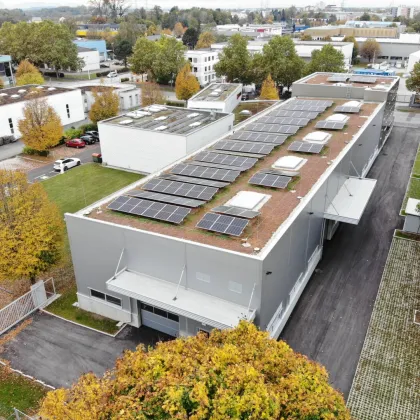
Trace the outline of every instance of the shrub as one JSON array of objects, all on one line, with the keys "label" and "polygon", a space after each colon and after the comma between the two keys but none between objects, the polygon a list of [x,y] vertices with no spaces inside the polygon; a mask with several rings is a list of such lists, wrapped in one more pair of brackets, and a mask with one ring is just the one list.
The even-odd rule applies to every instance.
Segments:
[{"label": "shrub", "polygon": [[90,123],[79,126],[81,127],[78,128],[83,131],[84,134],[87,131],[97,131],[98,127],[97,128],[97,124],[93,123]]},{"label": "shrub", "polygon": [[49,155],[50,151],[48,150],[39,151],[31,148],[27,146],[26,145],[23,149],[23,153],[29,155],[34,155],[47,157]]},{"label": "shrub", "polygon": [[99,79],[100,77],[107,76],[110,72],[110,70],[105,70],[107,71],[97,72],[96,75]]},{"label": "shrub", "polygon": [[126,82],[130,80],[129,78],[121,78],[120,82],[121,81],[122,82]]},{"label": "shrub", "polygon": [[64,133],[65,138],[70,139],[72,139],[80,137],[84,132],[81,128],[75,129],[77,128],[68,128]]},{"label": "shrub", "polygon": [[5,135],[7,136],[0,137],[0,146],[8,144],[16,141],[15,137],[12,135]]},{"label": "shrub", "polygon": [[167,100],[165,104],[169,106],[181,107],[185,107],[185,102],[181,101],[175,101]]}]

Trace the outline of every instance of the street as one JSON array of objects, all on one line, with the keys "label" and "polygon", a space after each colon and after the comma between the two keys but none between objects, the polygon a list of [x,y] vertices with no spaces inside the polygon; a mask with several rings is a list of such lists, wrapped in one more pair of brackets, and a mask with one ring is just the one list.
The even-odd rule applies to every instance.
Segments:
[{"label": "street", "polygon": [[1,146],[0,147],[0,161],[12,158],[22,153],[24,146],[24,145],[19,139],[19,141]]}]

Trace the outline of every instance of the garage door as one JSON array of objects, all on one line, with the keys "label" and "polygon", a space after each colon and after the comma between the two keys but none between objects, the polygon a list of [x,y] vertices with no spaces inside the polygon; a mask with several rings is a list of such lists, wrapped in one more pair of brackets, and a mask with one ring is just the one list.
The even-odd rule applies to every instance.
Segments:
[{"label": "garage door", "polygon": [[142,325],[146,326],[165,333],[172,336],[179,336],[179,319],[178,315],[174,314],[152,306],[142,303],[140,304],[141,312],[141,319]]}]

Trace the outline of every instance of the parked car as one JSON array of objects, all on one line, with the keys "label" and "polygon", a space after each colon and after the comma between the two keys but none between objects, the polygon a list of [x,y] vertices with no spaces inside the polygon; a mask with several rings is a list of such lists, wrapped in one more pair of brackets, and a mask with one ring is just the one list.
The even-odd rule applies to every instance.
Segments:
[{"label": "parked car", "polygon": [[77,149],[82,148],[86,146],[86,144],[83,140],[76,138],[77,139],[72,139],[65,141],[66,147],[70,147],[77,148]]},{"label": "parked car", "polygon": [[54,163],[53,167],[55,171],[62,171],[60,170],[66,171],[71,168],[74,167],[79,166],[81,163],[80,159],[76,158],[66,158],[64,159],[60,159],[54,162]]},{"label": "parked car", "polygon": [[117,75],[119,74],[115,71],[110,71],[112,72],[108,73],[107,78],[111,78],[119,76]]},{"label": "parked car", "polygon": [[114,65],[123,65],[123,63],[118,61],[116,61],[115,60]]},{"label": "parked car", "polygon": [[95,139],[98,143],[100,141],[99,136],[99,135],[98,131],[86,131],[85,135],[89,135],[95,138]]},{"label": "parked car", "polygon": [[100,63],[100,68],[110,68],[110,65],[108,64],[102,63],[101,65]]},{"label": "parked car", "polygon": [[95,144],[96,142],[96,138],[90,135],[85,133],[85,134],[80,137],[81,140],[87,144]]}]

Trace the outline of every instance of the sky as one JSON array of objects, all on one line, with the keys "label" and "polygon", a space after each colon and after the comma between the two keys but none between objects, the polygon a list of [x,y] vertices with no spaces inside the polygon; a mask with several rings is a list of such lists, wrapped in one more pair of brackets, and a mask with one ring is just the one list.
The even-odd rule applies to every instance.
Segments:
[{"label": "sky", "polygon": [[[260,6],[261,0],[242,0],[239,2],[236,0],[213,0],[210,5],[208,0],[148,0],[147,4],[149,8],[157,4],[164,8],[168,8],[176,5],[181,8],[185,8],[195,6],[218,8],[237,8],[239,4],[243,7],[255,8]],[[87,4],[87,1],[79,0],[53,0],[49,1],[45,0],[11,0],[13,1],[0,0],[0,7],[5,7],[6,3],[8,8],[12,8],[50,6],[73,6]],[[304,0],[289,0],[285,1],[277,0],[262,0],[264,6],[266,3],[268,7],[277,8],[287,7],[293,4],[296,6],[305,6],[318,3],[318,1]],[[369,0],[367,3],[366,0],[346,0],[344,5],[355,7],[363,7],[369,4],[369,7],[383,7],[389,5],[391,1],[377,0]],[[133,5],[138,4],[138,7],[145,6],[147,0],[130,0]],[[324,3],[341,4],[342,0],[332,1],[324,0]],[[406,4],[411,2],[402,2]]]}]

